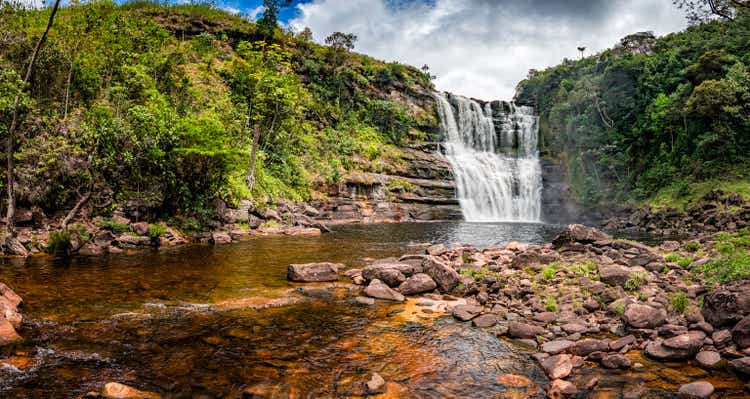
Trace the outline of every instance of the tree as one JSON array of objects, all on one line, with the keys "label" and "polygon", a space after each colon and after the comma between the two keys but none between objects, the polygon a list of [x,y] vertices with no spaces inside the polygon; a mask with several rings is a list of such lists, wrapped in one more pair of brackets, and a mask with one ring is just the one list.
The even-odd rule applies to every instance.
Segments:
[{"label": "tree", "polygon": [[261,42],[253,43],[241,42],[237,50],[238,56],[229,62],[224,74],[231,87],[235,102],[243,105],[246,115],[246,119],[241,136],[246,140],[248,131],[252,128],[252,138],[250,164],[247,174],[247,185],[251,194],[255,184],[258,152],[263,140],[266,144],[280,138],[282,132],[289,131],[302,110],[302,102],[304,95],[304,90],[289,61],[291,55],[278,45]]},{"label": "tree", "polygon": [[257,22],[260,33],[267,39],[273,37],[275,31],[278,27],[278,15],[282,8],[287,7],[292,4],[292,0],[264,0],[263,4],[264,10],[262,17]]},{"label": "tree", "polygon": [[302,31],[297,34],[297,39],[303,42],[311,42],[313,39],[313,34],[312,30],[308,27],[305,27]]},{"label": "tree", "polygon": [[[16,253],[20,251],[25,253],[25,249],[15,240],[14,218],[15,220],[15,179],[14,170],[15,166],[14,151],[16,136],[16,130],[19,124],[19,113],[20,107],[23,97],[22,92],[17,92],[13,101],[10,124],[7,129],[6,153],[7,159],[7,179],[6,183],[7,193],[7,204],[5,238],[4,248],[6,252]],[[54,22],[54,18],[59,8],[60,0],[56,0],[52,9],[44,31],[33,50],[23,80],[24,86],[28,84],[31,78],[36,60],[40,51],[46,40],[49,32]]]},{"label": "tree", "polygon": [[354,49],[355,43],[358,39],[356,35],[349,33],[335,32],[325,39],[326,45],[330,46],[334,51],[339,52],[349,52]]},{"label": "tree", "polygon": [[673,0],[673,2],[678,8],[683,9],[687,12],[687,16],[691,23],[700,23],[718,17],[722,19],[730,20],[734,19],[739,10],[750,10],[750,0]]},{"label": "tree", "polygon": [[585,58],[584,57],[584,53],[586,49],[586,47],[585,46],[581,46],[577,48],[578,50],[581,54],[581,59]]}]

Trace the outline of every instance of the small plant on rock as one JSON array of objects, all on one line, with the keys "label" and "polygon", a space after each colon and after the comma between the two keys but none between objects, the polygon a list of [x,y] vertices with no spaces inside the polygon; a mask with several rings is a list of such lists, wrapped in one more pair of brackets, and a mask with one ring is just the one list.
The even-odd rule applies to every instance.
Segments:
[{"label": "small plant on rock", "polygon": [[686,296],[685,292],[680,292],[673,294],[670,298],[670,303],[673,311],[680,314],[683,314],[689,305],[689,301]]},{"label": "small plant on rock", "polygon": [[596,262],[590,261],[588,262],[575,264],[570,267],[570,271],[579,276],[584,277],[592,278],[596,277],[597,273],[597,267]]},{"label": "small plant on rock", "polygon": [[701,245],[699,242],[695,241],[692,241],[685,243],[683,247],[688,251],[690,252],[694,252],[694,253],[700,250],[701,249]]},{"label": "small plant on rock", "polygon": [[685,268],[689,266],[690,264],[694,262],[694,258],[687,256],[683,256],[677,253],[673,253],[666,256],[665,259],[667,262],[674,263],[678,264],[680,267]]},{"label": "small plant on rock", "polygon": [[550,295],[547,295],[545,299],[545,309],[550,312],[555,312],[559,311],[559,307],[556,300],[554,296]]},{"label": "small plant on rock", "polygon": [[44,251],[54,256],[63,257],[68,256],[72,248],[71,236],[69,232],[64,231],[62,232],[54,232],[50,233],[47,246]]},{"label": "small plant on rock", "polygon": [[637,291],[647,282],[648,278],[648,273],[644,272],[635,272],[630,275],[625,283],[624,288],[628,291]]},{"label": "small plant on rock", "polygon": [[613,308],[614,312],[617,316],[621,316],[624,314],[625,310],[625,304],[623,303],[619,303]]}]

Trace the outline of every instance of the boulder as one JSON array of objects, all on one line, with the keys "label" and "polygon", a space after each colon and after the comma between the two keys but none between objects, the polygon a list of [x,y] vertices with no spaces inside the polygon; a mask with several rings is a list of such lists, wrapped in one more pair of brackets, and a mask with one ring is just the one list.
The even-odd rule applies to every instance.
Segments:
[{"label": "boulder", "polygon": [[745,316],[732,330],[732,337],[735,343],[741,348],[750,347],[750,316]]},{"label": "boulder", "polygon": [[629,369],[631,366],[631,362],[625,355],[619,354],[608,354],[603,357],[601,361],[602,365],[606,368],[611,369]]},{"label": "boulder", "polygon": [[710,369],[718,368],[722,364],[722,360],[721,356],[718,352],[714,351],[700,351],[695,358],[699,365],[702,367]]},{"label": "boulder", "polygon": [[515,338],[528,339],[534,339],[538,336],[543,335],[547,332],[544,328],[538,326],[517,322],[510,322],[508,325],[508,333],[511,337]]},{"label": "boulder", "polygon": [[457,319],[461,321],[469,321],[475,318],[481,313],[483,309],[481,306],[469,305],[458,305],[452,308],[452,315]]},{"label": "boulder", "polygon": [[330,263],[324,263],[298,264],[289,264],[287,271],[287,279],[296,282],[326,282],[335,281],[339,280],[338,271],[346,266],[342,264]]},{"label": "boulder", "polygon": [[575,243],[588,244],[600,241],[610,240],[612,238],[605,233],[597,229],[588,227],[578,224],[570,225],[553,240],[553,245],[558,248],[568,244]]},{"label": "boulder", "polygon": [[378,264],[365,267],[362,271],[362,275],[366,280],[370,281],[378,279],[391,287],[396,287],[405,282],[406,278],[404,274],[397,269],[390,267],[386,264]]},{"label": "boulder", "polygon": [[542,367],[550,379],[559,379],[566,378],[573,371],[573,364],[571,361],[571,355],[565,354],[561,354],[548,357],[540,362]]},{"label": "boulder", "polygon": [[570,382],[558,379],[551,382],[547,394],[549,398],[554,399],[564,399],[575,398],[578,394],[578,390],[574,384]]},{"label": "boulder", "polygon": [[495,326],[497,324],[499,317],[493,314],[485,314],[477,317],[472,320],[472,324],[476,327],[483,328],[487,328]]},{"label": "boulder", "polygon": [[398,287],[398,291],[405,295],[415,295],[432,291],[438,286],[435,282],[429,275],[422,273],[418,273],[408,278]]},{"label": "boulder", "polygon": [[729,362],[729,367],[734,371],[746,377],[750,377],[750,357],[742,357]]},{"label": "boulder", "polygon": [[551,355],[556,355],[567,351],[576,343],[568,340],[556,340],[554,341],[547,342],[542,345],[542,351]]},{"label": "boulder", "polygon": [[691,333],[685,334],[662,341],[654,341],[647,344],[645,352],[648,356],[656,360],[663,361],[678,361],[687,360],[694,356],[702,346],[705,334],[701,332],[689,332]]},{"label": "boulder", "polygon": [[571,353],[581,357],[587,356],[595,352],[607,352],[609,349],[609,343],[608,341],[591,338],[587,338],[576,342],[570,349]]},{"label": "boulder", "polygon": [[386,383],[384,379],[377,373],[373,373],[370,380],[366,384],[367,390],[369,394],[374,394],[385,393],[387,389]]},{"label": "boulder", "polygon": [[4,318],[5,317],[0,317],[0,347],[15,344],[24,340],[16,331],[11,322]]},{"label": "boulder", "polygon": [[446,293],[450,292],[459,284],[459,274],[451,267],[438,259],[434,257],[429,257],[424,260],[422,265],[425,274],[429,275],[435,282],[440,291]]},{"label": "boulder", "polygon": [[633,303],[628,306],[622,316],[622,320],[630,327],[639,329],[648,328],[652,329],[660,326],[666,323],[666,313],[664,310],[641,304]]},{"label": "boulder", "polygon": [[369,285],[365,289],[364,293],[368,296],[373,298],[386,300],[399,302],[403,302],[405,299],[403,295],[387,286],[387,285],[380,280],[376,279],[371,281]]},{"label": "boulder", "polygon": [[739,322],[746,315],[750,312],[750,283],[731,291],[725,288],[717,290],[709,294],[704,297],[704,305],[702,309],[702,313],[706,321],[718,328],[731,325]]},{"label": "boulder", "polygon": [[102,390],[102,396],[107,399],[159,399],[160,395],[150,392],[141,391],[126,385],[114,382],[108,382]]},{"label": "boulder", "polygon": [[148,231],[149,227],[149,223],[145,222],[137,222],[130,225],[132,231],[139,235],[145,235]]},{"label": "boulder", "polygon": [[3,283],[0,283],[0,296],[4,297],[13,307],[17,307],[21,305],[23,301],[21,297],[15,293],[12,289]]},{"label": "boulder", "polygon": [[647,272],[645,268],[639,266],[629,267],[616,264],[611,264],[609,265],[599,265],[598,270],[601,281],[607,284],[615,286],[624,286],[630,276],[635,273],[642,273]]},{"label": "boulder", "polygon": [[688,399],[708,399],[714,393],[714,388],[712,384],[708,382],[704,381],[699,381],[682,385],[679,389],[679,393],[681,398]]}]

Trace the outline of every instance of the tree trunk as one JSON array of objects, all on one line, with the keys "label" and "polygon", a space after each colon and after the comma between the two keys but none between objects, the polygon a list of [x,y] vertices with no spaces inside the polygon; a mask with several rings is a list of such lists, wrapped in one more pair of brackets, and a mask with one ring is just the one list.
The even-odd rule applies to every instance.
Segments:
[{"label": "tree trunk", "polygon": [[[6,247],[14,239],[15,233],[14,225],[15,211],[15,195],[14,156],[15,132],[18,126],[18,107],[20,99],[20,94],[15,97],[11,122],[8,131],[8,135],[6,144],[7,160],[7,180],[6,184],[8,201],[6,217],[6,226],[5,233]],[[56,0],[52,10],[44,32],[37,43],[32,53],[23,82],[27,84],[30,80],[35,62],[40,50],[46,39],[60,4],[60,0]]]},{"label": "tree trunk", "polygon": [[261,132],[261,128],[259,124],[254,130],[252,147],[251,154],[251,162],[248,174],[247,181],[249,191],[252,193],[253,188],[255,181],[255,175],[257,155],[257,148],[259,143]]},{"label": "tree trunk", "polygon": [[78,213],[83,205],[90,199],[91,195],[91,191],[89,191],[79,199],[79,200],[66,216],[63,220],[61,224],[61,231],[67,231],[68,225]]}]

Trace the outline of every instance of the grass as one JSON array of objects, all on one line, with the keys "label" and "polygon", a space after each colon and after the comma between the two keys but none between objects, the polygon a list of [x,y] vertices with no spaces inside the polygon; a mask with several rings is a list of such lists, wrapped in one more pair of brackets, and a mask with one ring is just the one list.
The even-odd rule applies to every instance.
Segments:
[{"label": "grass", "polygon": [[700,276],[705,283],[712,284],[723,284],[739,280],[750,279],[750,255],[748,251],[750,248],[750,229],[746,228],[734,233],[729,233],[723,232],[716,236],[716,250],[723,258],[707,263],[693,272]]},{"label": "grass", "polygon": [[570,266],[569,270],[573,273],[579,276],[584,277],[593,278],[597,277],[598,272],[596,263],[592,261],[588,261],[590,262],[578,263],[574,264]]},{"label": "grass", "polygon": [[49,234],[48,244],[46,248],[45,247],[45,252],[54,256],[62,257],[67,256],[72,248],[71,237],[70,233],[66,232],[53,232]]},{"label": "grass", "polygon": [[711,180],[702,182],[690,184],[686,192],[682,186],[677,184],[663,188],[653,196],[645,201],[643,205],[648,205],[656,209],[664,209],[672,207],[683,210],[698,201],[711,191],[716,190],[720,190],[726,193],[736,193],[741,195],[746,198],[750,198],[750,183],[746,180],[726,181]]},{"label": "grass", "polygon": [[621,316],[624,314],[625,310],[625,304],[621,303],[619,303],[614,307],[614,311],[616,315]]},{"label": "grass", "polygon": [[695,241],[690,241],[692,242],[685,243],[684,246],[685,250],[689,251],[694,253],[699,251],[701,249],[701,245],[699,242]]},{"label": "grass", "polygon": [[148,236],[153,239],[161,237],[166,232],[166,228],[164,225],[160,224],[153,224],[151,225],[150,225],[147,231],[147,236]]},{"label": "grass", "polygon": [[647,281],[648,273],[644,272],[635,272],[630,275],[625,283],[624,288],[628,291],[638,291]]},{"label": "grass", "polygon": [[102,220],[101,225],[102,227],[111,231],[115,233],[122,233],[126,232],[130,230],[130,226],[127,224],[114,222],[111,218],[106,218]]},{"label": "grass", "polygon": [[685,292],[679,292],[674,294],[670,298],[670,303],[672,310],[676,313],[683,314],[686,310],[689,304],[689,301],[686,296]]},{"label": "grass", "polygon": [[550,295],[547,295],[545,299],[545,309],[550,312],[555,312],[559,311],[559,307],[556,300],[554,296]]},{"label": "grass", "polygon": [[695,259],[689,256],[684,256],[680,254],[676,253],[671,253],[665,257],[666,262],[674,263],[678,264],[680,267],[684,268],[688,267],[691,263],[693,263]]},{"label": "grass", "polygon": [[552,280],[555,276],[557,272],[556,268],[552,266],[551,266],[544,268],[541,272],[542,279],[546,281]]}]

